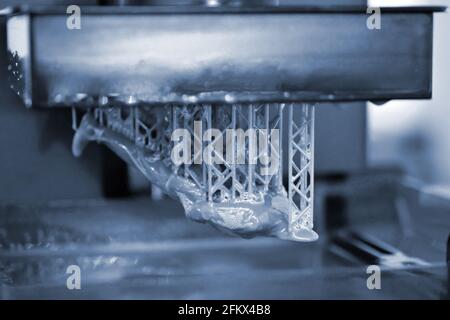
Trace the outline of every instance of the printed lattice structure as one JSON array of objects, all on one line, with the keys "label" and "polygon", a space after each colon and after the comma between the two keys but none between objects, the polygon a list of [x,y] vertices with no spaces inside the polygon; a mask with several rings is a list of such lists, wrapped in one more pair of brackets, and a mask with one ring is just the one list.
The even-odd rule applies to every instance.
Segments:
[{"label": "printed lattice structure", "polygon": [[144,107],[140,108],[132,107],[123,107],[94,108],[93,113],[94,117],[100,125],[104,126],[126,137],[135,143],[139,147],[143,148],[154,157],[170,160],[170,144],[171,130],[168,118],[169,113],[166,108],[161,106],[155,107]]},{"label": "printed lattice structure", "polygon": [[[289,147],[288,152],[289,173],[288,188],[288,194],[290,202],[289,219],[289,227],[291,233],[295,233],[295,229],[304,228],[310,229],[313,225],[313,200],[314,178],[314,163],[313,159],[314,155],[314,107],[304,104],[296,108],[292,104],[288,106],[289,131],[288,134],[288,143]],[[300,111],[294,114],[294,109]]]},{"label": "printed lattice structure", "polygon": [[[233,201],[237,199],[244,200],[263,200],[263,192],[267,192],[271,189],[278,189],[282,183],[281,168],[281,161],[275,173],[267,175],[261,175],[261,164],[257,160],[271,152],[279,159],[280,151],[280,145],[273,143],[271,128],[281,130],[282,124],[282,106],[278,105],[226,105],[214,106],[210,105],[194,106],[172,106],[172,129],[186,129],[193,140],[191,144],[193,157],[192,163],[174,166],[174,171],[188,178],[205,191],[205,196],[208,201],[215,202]],[[241,130],[246,135],[244,141],[237,141],[236,130]],[[265,129],[254,133],[267,136],[262,139],[250,133],[247,129]],[[259,149],[261,154],[257,154],[257,140],[270,142]],[[210,129],[218,130],[215,135],[208,136],[206,132]],[[201,127],[201,133],[195,132],[194,121]],[[206,161],[209,155],[217,161]],[[213,143],[215,148],[207,148]],[[196,142],[198,147],[194,148]]]},{"label": "printed lattice structure", "polygon": [[[204,193],[205,200],[212,203],[223,203],[237,201],[263,202],[265,195],[282,193],[286,189],[289,205],[289,233],[294,234],[298,229],[305,228],[309,229],[313,227],[314,149],[314,107],[306,104],[299,105],[289,104],[246,104],[218,105],[202,104],[204,105],[174,105],[143,107],[122,107],[97,108],[92,111],[98,123],[128,138],[154,158],[160,159],[176,174],[195,183]],[[176,165],[171,160],[171,151],[176,141],[172,141],[171,134],[177,129],[186,129],[191,140],[192,162]],[[278,156],[277,169],[268,175],[262,174],[261,158],[271,159]],[[232,133],[241,130],[245,133],[249,129],[255,129],[259,137],[251,134],[245,135],[244,141],[238,141]],[[288,168],[288,179],[287,188],[283,186],[283,166]],[[288,156],[283,163],[282,150],[283,145],[287,146]],[[216,129],[215,135],[210,136],[203,134],[209,129]],[[209,155],[218,159],[220,163],[206,161]],[[207,149],[212,144],[222,147],[223,153],[214,148]],[[287,122],[283,127],[283,116],[287,112]],[[200,133],[196,131],[195,123],[201,128]],[[262,140],[268,143],[257,148]],[[274,143],[277,139],[275,133],[279,135],[279,143]],[[288,130],[286,138],[283,134],[284,129]]]},{"label": "printed lattice structure", "polygon": [[[192,181],[203,191],[206,199],[208,190],[206,185],[207,177],[207,169],[205,164],[202,160],[202,154],[204,145],[201,134],[194,132],[194,123],[197,122],[200,126],[201,131],[206,127],[208,110],[209,110],[210,106],[204,106],[195,105],[191,106],[172,106],[168,107],[171,112],[170,125],[173,131],[179,129],[186,129],[189,133],[189,138],[193,140],[191,144],[191,163],[186,163],[177,166],[172,161],[171,165],[173,172],[186,178]],[[198,150],[194,147],[197,145],[199,146]],[[176,142],[173,140],[172,144]]]}]

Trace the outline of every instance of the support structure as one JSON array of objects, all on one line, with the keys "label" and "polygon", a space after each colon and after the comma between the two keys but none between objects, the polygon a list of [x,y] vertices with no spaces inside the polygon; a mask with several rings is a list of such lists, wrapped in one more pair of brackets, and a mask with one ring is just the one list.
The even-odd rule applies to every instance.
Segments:
[{"label": "support structure", "polygon": [[[290,204],[289,213],[289,231],[294,236],[299,230],[306,229],[310,230],[313,226],[314,162],[314,107],[306,104],[299,106],[295,106],[291,104],[288,107],[289,130],[288,135],[288,163],[289,167],[288,180],[288,195]],[[294,112],[294,108],[296,108],[298,112]]]},{"label": "support structure", "polygon": [[[312,230],[313,224],[314,157],[314,106],[306,104],[241,104],[221,105],[201,104],[199,105],[172,105],[147,107],[139,106],[96,108],[91,111],[98,123],[126,137],[153,159],[161,160],[172,173],[187,180],[204,193],[203,200],[212,205],[238,205],[242,203],[263,205],[275,197],[282,197],[285,204],[280,210],[287,216],[287,232],[291,238],[301,240],[317,237]],[[176,144],[181,142],[172,140],[172,133],[179,129],[183,129],[182,139],[188,141],[187,154],[189,161],[177,164],[171,160],[171,152]],[[287,168],[287,186],[283,182],[283,168]],[[287,147],[287,159],[283,159],[283,145]],[[283,124],[283,116],[287,112],[287,124]],[[76,112],[73,125],[76,129]],[[287,135],[282,133],[287,128]]]}]

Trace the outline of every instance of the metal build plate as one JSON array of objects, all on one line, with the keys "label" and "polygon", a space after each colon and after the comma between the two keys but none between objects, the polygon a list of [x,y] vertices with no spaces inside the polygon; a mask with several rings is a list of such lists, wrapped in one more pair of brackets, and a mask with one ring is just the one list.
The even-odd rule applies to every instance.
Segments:
[{"label": "metal build plate", "polygon": [[108,98],[130,103],[157,104],[161,103],[276,102],[418,99],[431,97],[433,8],[382,9],[381,30],[370,30],[367,26],[368,15],[364,9],[273,8],[245,9],[230,8],[142,7],[136,8],[82,7],[80,30],[68,30],[66,8],[53,7],[17,10],[8,17],[8,45],[12,66],[15,66],[14,88],[22,97],[27,106],[93,106]]}]

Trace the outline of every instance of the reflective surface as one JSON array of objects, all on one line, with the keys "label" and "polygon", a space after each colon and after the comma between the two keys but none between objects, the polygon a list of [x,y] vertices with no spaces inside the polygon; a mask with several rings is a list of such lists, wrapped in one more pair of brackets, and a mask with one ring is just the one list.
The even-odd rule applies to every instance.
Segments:
[{"label": "reflective surface", "polygon": [[[367,227],[372,233],[397,246],[409,254],[426,260],[430,265],[424,267],[382,268],[382,290],[368,290],[366,285],[367,275],[366,270],[367,264],[348,259],[349,255],[335,250],[323,240],[316,243],[299,243],[268,239],[247,240],[225,237],[211,228],[185,220],[181,207],[170,201],[151,203],[144,198],[124,201],[61,202],[36,206],[2,206],[0,234],[0,296],[4,299],[27,298],[43,298],[156,299],[173,298],[177,299],[302,298],[375,298],[445,298],[447,294],[445,251],[440,235],[446,228],[443,216],[449,211],[435,210],[426,220],[422,219],[415,235],[406,238],[379,225],[372,224]],[[81,267],[81,290],[67,290],[66,285],[66,269],[71,263]],[[439,229],[435,226],[435,220],[444,222]]]}]

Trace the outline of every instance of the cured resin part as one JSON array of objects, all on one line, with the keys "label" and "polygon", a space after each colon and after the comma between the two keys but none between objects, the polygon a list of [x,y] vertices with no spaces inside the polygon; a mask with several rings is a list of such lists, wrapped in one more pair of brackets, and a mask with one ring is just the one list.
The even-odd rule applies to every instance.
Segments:
[{"label": "cured resin part", "polygon": [[[260,104],[226,104],[220,105],[202,104],[196,105],[133,106],[97,107],[85,113],[78,127],[74,111],[74,128],[76,132],[73,142],[73,153],[78,157],[89,140],[104,143],[128,163],[136,167],[152,183],[169,195],[181,201],[187,217],[200,222],[206,222],[221,230],[244,237],[253,237],[258,235],[273,236],[283,239],[301,241],[313,241],[319,237],[313,230],[313,193],[314,107],[310,105]],[[178,129],[185,129],[185,138],[191,142],[188,147],[189,160],[178,164],[171,158],[175,145],[181,142],[171,136]],[[283,132],[287,129],[288,160],[282,158]],[[287,191],[283,183],[283,166],[287,166],[288,176]],[[283,118],[287,112],[288,128],[283,127]],[[214,136],[209,134],[214,129]],[[219,161],[211,161],[212,157]]]}]

